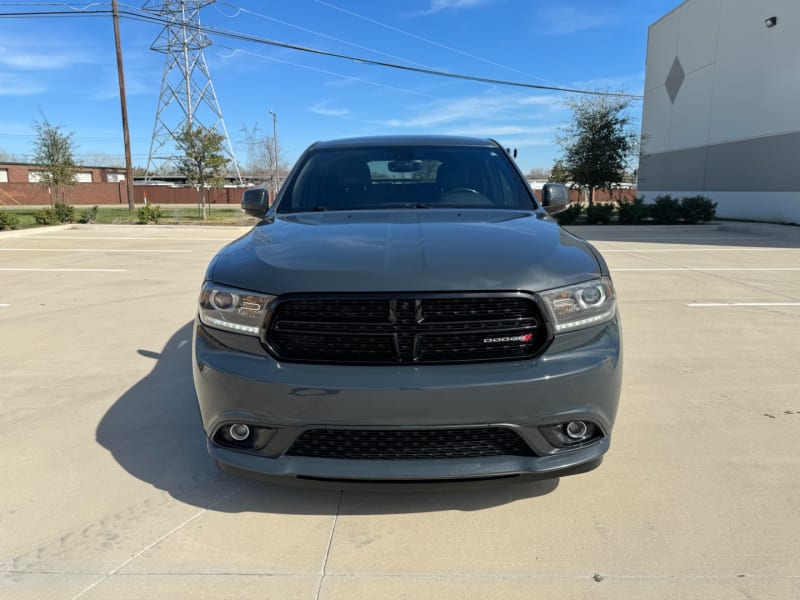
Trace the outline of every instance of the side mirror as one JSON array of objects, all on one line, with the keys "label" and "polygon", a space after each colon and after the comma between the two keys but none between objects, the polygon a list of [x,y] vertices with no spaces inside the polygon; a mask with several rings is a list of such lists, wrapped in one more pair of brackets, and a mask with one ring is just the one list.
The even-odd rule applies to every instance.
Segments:
[{"label": "side mirror", "polygon": [[565,185],[556,183],[545,183],[542,189],[542,206],[549,215],[556,214],[566,209],[570,205],[569,193]]},{"label": "side mirror", "polygon": [[263,188],[252,188],[245,191],[242,197],[241,206],[245,213],[252,216],[259,217],[263,217],[269,209],[269,195],[267,190]]}]

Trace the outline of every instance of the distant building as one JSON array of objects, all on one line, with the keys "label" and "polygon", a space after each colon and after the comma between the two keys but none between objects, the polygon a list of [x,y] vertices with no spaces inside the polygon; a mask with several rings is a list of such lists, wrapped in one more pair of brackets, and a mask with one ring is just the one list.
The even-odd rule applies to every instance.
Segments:
[{"label": "distant building", "polygon": [[644,156],[639,169],[638,190],[650,200],[664,193],[679,197],[702,194],[718,202],[717,213],[722,217],[800,223],[800,44],[797,33],[800,28],[800,2],[796,0],[687,0],[649,27],[642,128]]},{"label": "distant building", "polygon": [[[125,171],[124,167],[89,166],[77,165],[76,183],[117,183],[125,181]],[[41,168],[29,163],[9,162],[5,163],[0,162],[0,183],[38,183],[41,178]],[[168,185],[176,187],[187,186],[186,177],[181,175],[159,175],[156,182],[148,180],[143,176],[134,178],[134,184],[139,185]],[[223,177],[223,184],[227,187],[242,187],[238,176],[228,174]],[[246,184],[260,183],[261,178],[244,177]]]},{"label": "distant building", "polygon": [[[6,162],[8,163],[0,163],[0,183],[38,183],[41,179],[41,169],[33,164],[25,163]],[[77,166],[76,183],[115,183],[125,180],[125,169],[118,167],[107,167]]]}]

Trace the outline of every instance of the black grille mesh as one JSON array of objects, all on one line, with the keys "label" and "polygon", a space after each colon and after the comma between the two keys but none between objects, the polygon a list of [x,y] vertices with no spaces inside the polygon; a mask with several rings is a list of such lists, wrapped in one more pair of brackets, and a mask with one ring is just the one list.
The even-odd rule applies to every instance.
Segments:
[{"label": "black grille mesh", "polygon": [[279,301],[267,330],[267,344],[279,359],[294,362],[357,364],[403,364],[473,362],[527,358],[536,354],[546,344],[546,334],[537,305],[531,298],[518,295],[491,296],[462,295],[442,296],[420,295],[421,296],[292,298]]},{"label": "black grille mesh", "polygon": [[391,460],[468,458],[499,456],[533,456],[531,449],[513,430],[499,427],[478,428],[406,430],[376,430],[315,429],[304,431],[286,453],[293,456],[344,459]]}]

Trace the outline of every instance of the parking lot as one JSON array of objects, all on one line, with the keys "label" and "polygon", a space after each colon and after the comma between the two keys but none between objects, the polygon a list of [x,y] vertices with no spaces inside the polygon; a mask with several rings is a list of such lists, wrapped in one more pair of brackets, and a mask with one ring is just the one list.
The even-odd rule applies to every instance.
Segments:
[{"label": "parking lot", "polygon": [[198,289],[207,263],[219,247],[246,231],[234,227],[79,226],[0,236],[0,599],[255,598],[289,600],[376,598],[443,599],[618,598],[799,598],[800,590],[800,236],[784,236],[780,226],[736,230],[714,226],[574,228],[599,248],[612,268],[623,322],[626,357],[623,393],[611,449],[604,463],[593,472],[550,481],[442,489],[398,488],[376,492],[299,489],[243,479],[219,471],[208,456],[194,398],[190,364],[191,329]]}]

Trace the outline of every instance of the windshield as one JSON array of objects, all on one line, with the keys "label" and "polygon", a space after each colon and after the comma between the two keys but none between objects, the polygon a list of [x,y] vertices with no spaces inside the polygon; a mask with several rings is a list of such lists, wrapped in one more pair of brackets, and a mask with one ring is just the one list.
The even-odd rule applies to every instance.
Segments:
[{"label": "windshield", "polygon": [[338,210],[362,210],[392,208],[494,208],[529,210],[534,208],[533,195],[526,183],[516,171],[503,151],[499,148],[482,147],[403,146],[329,149],[310,152],[287,188],[277,208],[278,213]]}]

